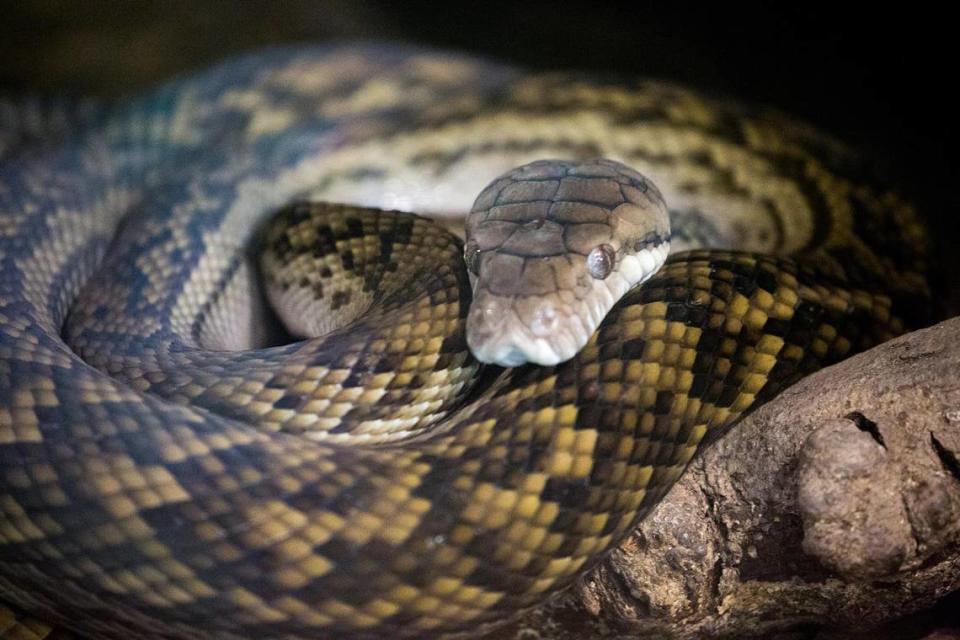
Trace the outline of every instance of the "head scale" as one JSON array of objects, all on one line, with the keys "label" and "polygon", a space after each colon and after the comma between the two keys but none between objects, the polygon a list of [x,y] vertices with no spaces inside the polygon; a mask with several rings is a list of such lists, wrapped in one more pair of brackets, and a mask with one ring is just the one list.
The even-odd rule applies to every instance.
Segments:
[{"label": "head scale", "polygon": [[515,367],[527,362],[550,366],[572,358],[586,343],[610,308],[632,287],[649,278],[663,264],[669,249],[669,216],[661,194],[644,176],[620,163],[605,158],[581,162],[539,161],[519,167],[493,181],[477,198],[467,222],[464,254],[468,269],[475,276],[474,295],[467,322],[467,344],[480,361]]}]

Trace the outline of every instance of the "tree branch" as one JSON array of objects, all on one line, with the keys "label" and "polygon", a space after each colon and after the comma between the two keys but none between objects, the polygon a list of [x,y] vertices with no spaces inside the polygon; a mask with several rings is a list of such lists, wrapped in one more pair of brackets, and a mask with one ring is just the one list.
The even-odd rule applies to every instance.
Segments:
[{"label": "tree branch", "polygon": [[945,595],[960,589],[960,317],[897,339],[806,378],[751,415],[700,456],[656,510],[606,561],[575,587],[490,637],[562,639],[657,634],[675,638],[766,635],[804,628],[862,631],[929,607]]}]

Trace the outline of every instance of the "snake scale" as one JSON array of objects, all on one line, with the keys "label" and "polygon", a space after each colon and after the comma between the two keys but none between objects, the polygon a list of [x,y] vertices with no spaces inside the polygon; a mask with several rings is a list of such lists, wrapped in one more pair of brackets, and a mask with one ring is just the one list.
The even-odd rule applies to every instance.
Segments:
[{"label": "snake scale", "polygon": [[[388,45],[283,48],[239,58],[118,105],[95,110],[37,137],[29,125],[4,129],[0,191],[0,637],[173,638],[410,637],[476,631],[537,603],[597,564],[665,494],[702,442],[799,377],[922,323],[930,295],[926,279],[927,237],[911,206],[840,143],[784,117],[663,83],[526,71],[472,58]],[[481,367],[468,353],[464,329],[471,292],[460,241],[437,224],[399,210],[440,216],[464,213],[484,186],[504,171],[538,158],[611,158],[639,170],[658,187],[670,209],[673,254],[655,276],[620,300],[577,356],[557,366]],[[280,211],[320,248],[303,249],[325,273],[311,285],[335,312],[364,312],[320,338],[289,342],[262,301],[255,254],[263,222]]]}]

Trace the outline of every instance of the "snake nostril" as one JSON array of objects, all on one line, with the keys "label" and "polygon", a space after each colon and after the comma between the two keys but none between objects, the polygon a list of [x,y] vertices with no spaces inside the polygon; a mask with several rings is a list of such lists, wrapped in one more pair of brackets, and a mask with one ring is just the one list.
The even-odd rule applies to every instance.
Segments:
[{"label": "snake nostril", "polygon": [[479,313],[481,325],[488,330],[492,330],[496,329],[502,325],[506,316],[506,308],[504,304],[496,298],[492,298],[480,304]]},{"label": "snake nostril", "polygon": [[550,304],[543,304],[535,311],[531,326],[531,330],[534,335],[541,337],[549,335],[555,332],[558,324],[557,314],[555,308]]}]

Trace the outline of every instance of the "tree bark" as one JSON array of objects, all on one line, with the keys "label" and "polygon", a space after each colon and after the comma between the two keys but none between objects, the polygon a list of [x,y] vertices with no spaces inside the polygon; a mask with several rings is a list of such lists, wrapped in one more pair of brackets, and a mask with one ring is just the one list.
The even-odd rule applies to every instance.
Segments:
[{"label": "tree bark", "polygon": [[559,640],[589,637],[661,637],[682,639],[712,637],[846,637],[931,607],[948,594],[960,590],[960,317],[901,337],[807,377],[749,416],[697,458],[662,503],[602,564],[571,589],[489,637],[537,638]]}]

